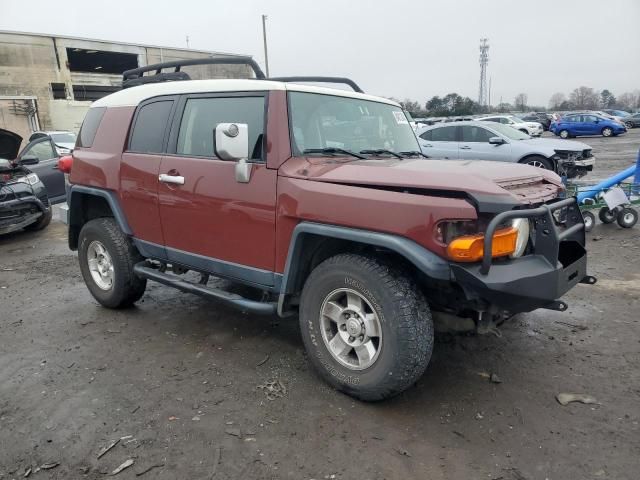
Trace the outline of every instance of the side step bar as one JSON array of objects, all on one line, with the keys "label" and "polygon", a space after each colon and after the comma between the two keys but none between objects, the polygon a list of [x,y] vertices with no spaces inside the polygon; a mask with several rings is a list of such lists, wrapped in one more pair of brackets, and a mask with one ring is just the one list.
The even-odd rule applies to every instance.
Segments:
[{"label": "side step bar", "polygon": [[134,272],[137,276],[158,282],[175,288],[185,292],[195,294],[205,298],[222,301],[231,306],[241,310],[263,315],[271,315],[276,313],[277,305],[275,302],[261,302],[248,299],[237,294],[231,293],[221,289],[212,288],[186,281],[175,276],[161,272],[159,270],[149,267],[147,263],[143,261],[134,265]]}]

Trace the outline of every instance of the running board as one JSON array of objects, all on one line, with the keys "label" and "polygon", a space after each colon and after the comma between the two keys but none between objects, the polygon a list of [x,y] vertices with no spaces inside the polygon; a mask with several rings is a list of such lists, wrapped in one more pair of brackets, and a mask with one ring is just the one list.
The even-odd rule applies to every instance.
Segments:
[{"label": "running board", "polygon": [[248,299],[237,294],[231,293],[221,289],[217,289],[186,281],[175,276],[161,272],[159,270],[149,267],[145,261],[134,265],[134,272],[137,276],[158,282],[175,288],[184,292],[191,293],[206,298],[221,301],[240,310],[263,315],[271,315],[276,313],[277,305],[275,302],[261,302]]}]

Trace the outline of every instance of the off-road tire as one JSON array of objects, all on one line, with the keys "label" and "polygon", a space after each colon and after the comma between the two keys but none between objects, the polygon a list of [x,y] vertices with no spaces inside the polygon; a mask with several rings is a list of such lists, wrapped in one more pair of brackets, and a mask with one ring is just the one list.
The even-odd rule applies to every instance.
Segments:
[{"label": "off-road tire", "polygon": [[610,137],[614,135],[612,128],[608,127],[606,127],[602,129],[601,133],[603,137]]},{"label": "off-road tire", "polygon": [[[85,282],[90,292],[97,301],[105,307],[117,309],[130,306],[142,297],[146,288],[146,279],[142,279],[135,275],[133,268],[135,264],[144,260],[128,237],[122,232],[113,218],[105,217],[91,220],[84,225],[80,231],[78,247],[78,254],[81,272]],[[87,257],[87,250],[90,243],[95,240],[102,243],[111,257],[114,271],[113,276],[113,284],[109,290],[103,290],[95,282],[90,272]]]},{"label": "off-road tire", "polygon": [[598,216],[600,220],[603,224],[610,224],[616,221],[617,216],[615,212],[612,212],[607,206],[603,207],[599,210]]},{"label": "off-road tire", "polygon": [[621,210],[618,213],[616,220],[619,226],[623,228],[631,228],[636,225],[638,219],[638,215],[637,211],[631,208],[626,207]]},{"label": "off-road tire", "polygon": [[596,222],[596,218],[594,214],[592,212],[588,211],[583,211],[582,214],[583,219],[585,228],[585,232],[590,232],[594,227]]},{"label": "off-road tire", "polygon": [[[307,279],[302,292],[299,318],[302,338],[310,361],[323,379],[338,390],[364,401],[379,401],[396,395],[413,385],[423,374],[431,358],[434,337],[433,322],[428,304],[417,286],[402,269],[396,268],[377,258],[355,254],[340,254],[326,260],[315,268]],[[373,364],[362,370],[353,370],[339,363],[328,349],[322,336],[320,319],[323,302],[331,293],[343,288],[347,288],[357,292],[370,304],[380,320],[382,334],[379,353]]]},{"label": "off-road tire", "polygon": [[38,220],[24,227],[24,230],[29,231],[37,231],[42,230],[47,227],[50,223],[52,218],[52,210],[50,206],[43,215],[38,218]]}]

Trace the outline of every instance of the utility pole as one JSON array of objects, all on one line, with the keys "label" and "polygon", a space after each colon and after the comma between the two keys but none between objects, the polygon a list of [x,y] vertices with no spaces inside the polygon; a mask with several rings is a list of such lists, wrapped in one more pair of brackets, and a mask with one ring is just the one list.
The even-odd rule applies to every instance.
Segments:
[{"label": "utility pole", "polygon": [[265,62],[266,76],[268,77],[270,76],[269,72],[268,53],[267,44],[266,27],[266,23],[267,15],[262,14],[262,19],[263,37]]},{"label": "utility pole", "polygon": [[487,38],[481,38],[479,47],[480,53],[479,64],[480,62],[480,72],[479,91],[478,102],[480,106],[488,106],[488,91],[486,74],[488,61],[489,61],[488,53],[489,47]]},{"label": "utility pole", "polygon": [[189,48],[189,36],[187,35],[186,37],[186,41],[187,49]]}]

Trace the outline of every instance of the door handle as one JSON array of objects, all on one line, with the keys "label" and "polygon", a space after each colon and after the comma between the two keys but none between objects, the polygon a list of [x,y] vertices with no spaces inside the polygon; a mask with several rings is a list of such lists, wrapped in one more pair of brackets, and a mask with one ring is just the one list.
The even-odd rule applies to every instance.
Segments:
[{"label": "door handle", "polygon": [[422,146],[427,147],[432,147],[432,144],[425,144]]},{"label": "door handle", "polygon": [[159,178],[159,181],[164,183],[180,185],[184,185],[185,181],[184,177],[182,176],[176,176],[165,174],[160,174],[158,178]]},{"label": "door handle", "polygon": [[460,149],[465,150],[469,150],[472,148],[468,146],[461,146]]}]

